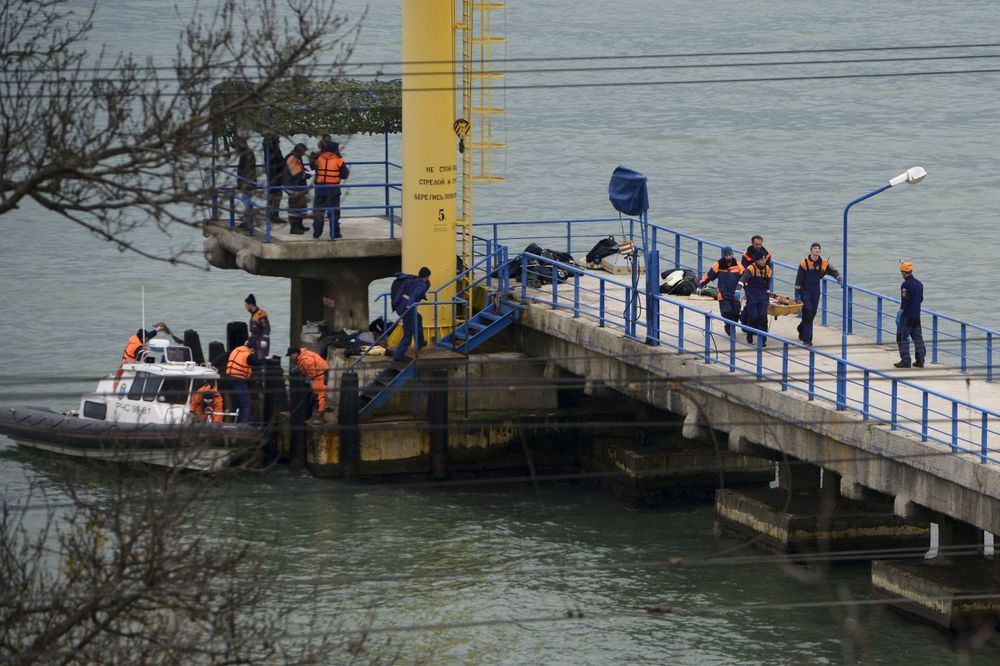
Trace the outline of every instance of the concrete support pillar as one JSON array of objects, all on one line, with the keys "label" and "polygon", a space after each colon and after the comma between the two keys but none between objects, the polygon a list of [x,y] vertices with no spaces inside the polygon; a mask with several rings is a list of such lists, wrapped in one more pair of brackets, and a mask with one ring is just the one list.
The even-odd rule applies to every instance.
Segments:
[{"label": "concrete support pillar", "polygon": [[794,493],[817,492],[820,487],[820,470],[818,466],[794,459],[790,459],[779,463],[779,488],[789,490]]},{"label": "concrete support pillar", "polygon": [[822,471],[822,483],[820,491],[821,504],[821,508],[831,510],[836,507],[840,499],[841,475],[828,469],[824,468]]},{"label": "concrete support pillar", "polygon": [[300,336],[302,327],[306,322],[324,320],[322,299],[324,283],[320,280],[305,278],[291,278],[290,308],[290,320],[289,337],[291,346],[299,346],[301,342]]}]

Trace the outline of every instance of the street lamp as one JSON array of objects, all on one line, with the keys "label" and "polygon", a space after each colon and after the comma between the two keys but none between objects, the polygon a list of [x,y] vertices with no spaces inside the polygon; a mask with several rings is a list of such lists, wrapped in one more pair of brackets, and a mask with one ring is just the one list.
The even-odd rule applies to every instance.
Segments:
[{"label": "street lamp", "polygon": [[846,368],[847,350],[848,316],[848,213],[852,206],[901,183],[916,184],[922,181],[928,173],[922,166],[915,166],[890,179],[888,183],[868,193],[853,200],[846,205],[843,216],[843,266],[841,275],[843,292],[842,305],[842,339],[841,360],[838,364],[838,409],[844,409],[846,405]]}]

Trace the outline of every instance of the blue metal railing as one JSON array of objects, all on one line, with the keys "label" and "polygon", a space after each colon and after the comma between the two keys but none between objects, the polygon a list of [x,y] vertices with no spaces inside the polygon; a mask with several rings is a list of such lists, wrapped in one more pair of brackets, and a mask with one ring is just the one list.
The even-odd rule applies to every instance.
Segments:
[{"label": "blue metal railing", "polygon": [[[479,234],[492,239],[493,243],[505,242],[518,249],[528,242],[550,243],[578,257],[589,251],[597,241],[610,235],[622,239],[622,229],[628,239],[640,236],[641,220],[630,217],[605,217],[555,220],[477,222],[476,229]],[[923,328],[931,363],[952,362],[964,372],[981,369],[987,381],[993,381],[997,356],[994,348],[1000,331],[968,322],[925,308],[922,313]],[[821,325],[840,324],[843,294],[848,298],[848,333],[868,334],[878,345],[895,343],[895,315],[900,299],[848,283],[843,290],[830,278],[821,282],[821,295],[817,320]],[[661,256],[660,268],[690,268],[702,276],[718,258],[725,244],[688,234],[653,223],[648,223],[648,243]],[[791,295],[794,291],[797,265],[774,260],[774,291]]]},{"label": "blue metal railing", "polygon": [[[383,192],[382,200],[323,209],[323,214],[329,218],[334,211],[379,211],[389,219],[389,239],[395,239],[397,212],[401,209],[402,183],[390,181],[390,169],[401,170],[401,165],[385,160],[381,161],[356,161],[347,163],[352,170],[352,178],[358,175],[353,170],[358,167],[378,166],[384,168],[384,180],[365,182],[343,182],[338,186],[343,193],[354,190],[364,194],[375,191]],[[259,216],[263,216],[261,223],[264,234],[264,242],[271,242],[271,213],[290,212],[287,208],[272,209],[253,201],[253,196],[241,194],[238,188],[219,188],[219,193],[228,197],[228,216],[230,229],[236,229],[238,222],[237,200],[242,200],[244,207],[243,217],[246,222],[246,232],[248,236],[256,236]],[[334,187],[314,185],[283,187],[266,185],[266,178],[250,181],[235,174],[234,164],[216,168],[220,175],[231,177],[238,183],[252,182],[254,192],[259,193],[266,203],[272,194],[294,190],[303,190],[314,192],[311,200],[315,201],[315,191],[320,188]],[[314,218],[320,211],[311,205],[301,210],[303,218]],[[334,232],[331,225],[329,235],[332,240]]]},{"label": "blue metal railing", "polygon": [[[873,420],[888,424],[892,430],[903,430],[919,436],[922,441],[935,441],[949,446],[952,452],[974,453],[983,462],[1000,462],[996,452],[1000,447],[1000,414],[899,378],[745,325],[728,321],[720,316],[675,299],[657,294],[654,298],[675,308],[676,316],[664,309],[657,343],[682,353],[692,353],[705,362],[725,365],[730,372],[750,375],[759,380],[779,383],[782,391],[800,391],[811,401],[823,400],[860,414],[864,420]],[[628,314],[628,305],[635,289],[632,284],[531,253],[521,253],[521,298],[523,302],[533,301],[571,310],[574,317],[592,318],[602,327],[620,328],[627,338],[646,343],[651,331],[639,335],[640,320]],[[548,268],[553,282],[543,297],[528,292],[528,259]],[[846,396],[839,396],[836,389],[836,365],[847,364],[849,390]],[[574,283],[571,297],[559,291],[558,270],[569,273]],[[755,335],[755,343],[749,346],[737,340],[737,330]],[[579,279],[583,275],[598,281],[598,288],[582,286]],[[920,421],[901,414],[909,408],[919,409]],[[727,323],[733,326],[733,334],[727,335],[715,332]],[[881,395],[890,402],[888,409],[872,400]],[[583,296],[588,293],[596,297],[597,305],[587,302]],[[725,342],[721,351],[715,347],[715,340],[721,337]],[[789,354],[793,348],[801,351],[795,357]],[[965,418],[960,417],[960,409],[968,412]],[[750,357],[739,352],[754,351]],[[807,356],[808,362],[798,357]]]}]

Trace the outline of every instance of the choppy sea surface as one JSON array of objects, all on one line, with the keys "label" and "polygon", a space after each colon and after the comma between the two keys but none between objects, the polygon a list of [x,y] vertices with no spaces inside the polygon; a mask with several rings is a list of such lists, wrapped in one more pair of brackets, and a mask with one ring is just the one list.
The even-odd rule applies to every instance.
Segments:
[{"label": "choppy sea surface", "polygon": [[[890,294],[898,287],[897,259],[911,260],[925,283],[927,306],[993,328],[1000,327],[991,275],[1000,199],[996,152],[1000,106],[996,73],[933,74],[942,71],[995,69],[1000,48],[875,50],[881,48],[995,43],[1000,5],[986,1],[889,3],[723,0],[603,3],[583,0],[575,3],[509,3],[504,26],[510,85],[503,98],[506,184],[476,189],[477,220],[550,219],[612,215],[606,194],[609,172],[622,163],[648,176],[652,220],[739,247],[760,232],[777,258],[796,263],[816,240],[838,266],[843,206],[910,166],[921,164],[930,174],[919,187],[893,188],[851,211],[851,281]],[[315,600],[334,632],[371,623],[377,627],[427,626],[391,635],[404,663],[686,663],[999,663],[1000,649],[987,646],[971,654],[945,636],[872,605],[867,566],[835,567],[816,580],[769,563],[639,567],[644,562],[754,555],[740,543],[712,536],[713,507],[693,503],[635,512],[594,490],[567,484],[542,484],[538,489],[489,484],[441,489],[348,485],[281,470],[250,483],[235,484],[216,512],[219,532],[243,534],[286,571],[276,589]],[[203,342],[224,337],[226,321],[244,319],[243,298],[251,291],[271,314],[276,350],[288,339],[288,284],[280,279],[168,266],[117,251],[50,213],[27,207],[3,216],[1,253],[0,403],[41,404],[68,410],[102,373],[114,369],[126,338],[140,323],[144,287],[146,320],[200,330]],[[169,64],[181,19],[194,3],[184,0],[167,13],[159,1],[98,2],[93,41]],[[399,63],[399,4],[369,4],[354,62]],[[23,452],[0,436],[0,485],[16,498],[34,479],[58,492],[57,463]],[[177,230],[171,238],[147,229],[134,237],[149,248],[201,246],[198,233]],[[350,159],[381,159],[381,137],[354,137],[345,142]],[[922,56],[997,55],[973,60],[914,60]],[[729,68],[671,69],[666,66],[733,62]],[[829,78],[845,74],[912,73],[899,77]],[[366,5],[353,1],[337,5],[357,18]],[[858,63],[760,64],[849,59]],[[689,55],[743,52],[726,58]]]}]

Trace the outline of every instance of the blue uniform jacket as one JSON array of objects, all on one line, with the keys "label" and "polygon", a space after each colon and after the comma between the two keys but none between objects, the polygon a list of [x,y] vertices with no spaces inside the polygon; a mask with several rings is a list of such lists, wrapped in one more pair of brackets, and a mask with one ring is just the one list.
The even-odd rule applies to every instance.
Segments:
[{"label": "blue uniform jacket", "polygon": [[406,279],[392,302],[393,311],[398,315],[402,316],[410,306],[421,300],[426,300],[426,293],[429,287],[429,282],[417,276],[403,273],[397,273],[394,277]]},{"label": "blue uniform jacket", "polygon": [[907,320],[919,320],[921,311],[921,306],[923,295],[923,287],[922,283],[910,274],[906,276],[901,286],[901,307],[903,318]]},{"label": "blue uniform jacket", "polygon": [[748,267],[756,261],[756,259],[762,256],[765,257],[765,263],[767,267],[773,270],[773,265],[771,253],[767,249],[762,246],[759,250],[755,250],[752,245],[747,247],[747,249],[741,258],[741,263],[744,268]]},{"label": "blue uniform jacket", "polygon": [[769,289],[772,276],[772,272],[770,267],[758,268],[756,264],[751,264],[743,273],[739,281],[745,285],[748,303],[753,303],[768,302],[769,298]]},{"label": "blue uniform jacket", "polygon": [[795,284],[795,289],[796,293],[809,294],[814,294],[818,295],[820,292],[820,282],[824,276],[829,275],[835,278],[839,279],[840,275],[838,271],[834,268],[825,260],[821,258],[814,263],[809,256],[800,262],[797,273]]},{"label": "blue uniform jacket", "polygon": [[731,265],[725,265],[724,260],[720,260],[715,262],[702,279],[698,285],[702,287],[713,280],[717,280],[719,296],[718,294],[718,300],[737,300],[735,296],[735,292],[738,288],[741,276],[744,270],[740,263],[733,258]]}]

